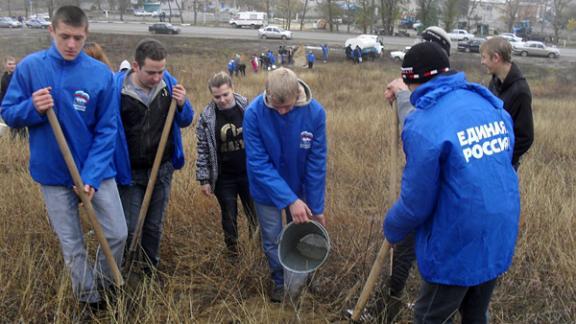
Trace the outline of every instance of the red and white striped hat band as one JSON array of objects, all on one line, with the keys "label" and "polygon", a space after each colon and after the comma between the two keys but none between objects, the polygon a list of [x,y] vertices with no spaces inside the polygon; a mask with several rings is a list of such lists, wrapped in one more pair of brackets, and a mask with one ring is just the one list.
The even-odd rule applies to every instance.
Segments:
[{"label": "red and white striped hat band", "polygon": [[417,79],[430,77],[440,73],[448,72],[451,68],[447,67],[440,69],[441,70],[436,69],[422,73],[422,74],[423,75],[414,73],[412,67],[407,67],[405,68],[401,68],[401,72],[403,80],[404,79],[413,79],[413,80]]}]

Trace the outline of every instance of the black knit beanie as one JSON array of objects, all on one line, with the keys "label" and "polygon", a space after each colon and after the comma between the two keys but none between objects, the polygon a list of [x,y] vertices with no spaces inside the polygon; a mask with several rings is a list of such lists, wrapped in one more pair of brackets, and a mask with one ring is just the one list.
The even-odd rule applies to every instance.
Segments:
[{"label": "black knit beanie", "polygon": [[440,74],[450,70],[450,65],[448,57],[444,50],[437,44],[433,42],[424,42],[415,45],[407,52],[403,60],[401,73],[403,79],[406,84],[420,84],[428,81]]}]

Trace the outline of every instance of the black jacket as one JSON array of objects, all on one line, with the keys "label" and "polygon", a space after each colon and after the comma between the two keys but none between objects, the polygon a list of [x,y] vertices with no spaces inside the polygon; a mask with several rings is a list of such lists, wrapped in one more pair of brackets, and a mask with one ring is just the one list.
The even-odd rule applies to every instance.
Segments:
[{"label": "black jacket", "polygon": [[515,63],[512,63],[511,68],[503,83],[493,74],[489,87],[492,93],[503,100],[505,109],[512,117],[514,124],[514,129],[515,141],[512,164],[517,167],[521,156],[531,147],[534,139],[534,135],[532,109],[531,105],[532,101],[531,92],[528,84],[526,80]]},{"label": "black jacket", "polygon": [[1,103],[6,93],[13,74],[14,73],[10,73],[6,72],[2,75],[2,78],[0,84],[0,103]]},{"label": "black jacket", "polygon": [[[169,107],[172,99],[167,87],[162,87],[157,93],[153,94],[154,98],[147,107],[135,94],[123,92],[121,99],[121,117],[125,132],[130,155],[130,160],[132,169],[147,169],[152,167],[153,163],[167,116]],[[169,136],[162,159],[162,162],[170,161],[174,148],[174,143],[173,136]]]}]

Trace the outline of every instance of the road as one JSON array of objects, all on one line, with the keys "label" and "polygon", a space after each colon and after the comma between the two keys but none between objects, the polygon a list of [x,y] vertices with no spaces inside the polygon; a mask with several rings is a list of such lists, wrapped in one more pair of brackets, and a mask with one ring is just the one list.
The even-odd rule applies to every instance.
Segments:
[{"label": "road", "polygon": [[[226,39],[246,39],[253,40],[257,39],[257,30],[216,27],[186,26],[181,26],[181,32],[180,37],[196,37]],[[317,45],[325,43],[332,47],[342,47],[346,39],[356,36],[358,34],[320,32],[308,31],[293,31],[293,40],[287,43],[304,43],[304,45]],[[91,31],[95,32],[125,34],[148,34],[147,28],[148,24],[142,23],[113,23],[91,22],[90,27]],[[385,50],[395,50],[411,45],[415,42],[415,38],[401,37],[381,36]],[[576,49],[570,48],[560,48],[561,58],[567,61],[576,62]]]}]

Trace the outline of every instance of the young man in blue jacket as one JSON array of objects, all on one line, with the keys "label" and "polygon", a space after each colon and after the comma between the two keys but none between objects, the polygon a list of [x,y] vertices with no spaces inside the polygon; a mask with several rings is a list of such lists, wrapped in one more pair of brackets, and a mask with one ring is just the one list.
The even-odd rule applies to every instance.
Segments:
[{"label": "young man in blue jacket", "polygon": [[312,98],[311,90],[303,81],[299,80],[294,72],[285,68],[280,68],[268,74],[265,92],[252,101],[246,111],[243,124],[244,141],[246,148],[248,180],[262,234],[263,247],[268,261],[273,282],[270,293],[270,301],[275,302],[283,301],[285,278],[290,296],[295,297],[303,285],[306,276],[297,276],[287,271],[288,279],[284,275],[284,270],[278,259],[278,239],[282,229],[282,210],[286,210],[287,222],[304,223],[311,219],[326,225],[324,214],[324,207],[327,147],[326,142],[326,115],[322,105]]},{"label": "young man in blue jacket", "polygon": [[120,200],[114,178],[115,174],[112,161],[117,132],[116,102],[112,73],[106,65],[88,56],[82,51],[88,32],[88,19],[80,8],[72,6],[63,6],[56,11],[49,29],[52,39],[52,45],[49,49],[34,53],[22,60],[15,72],[3,103],[1,113],[4,120],[13,128],[28,127],[30,142],[30,172],[34,180],[40,183],[51,225],[59,239],[65,263],[71,274],[73,290],[79,301],[97,309],[103,306],[102,298],[97,289],[97,280],[105,289],[112,284],[112,276],[103,254],[99,253],[95,270],[87,259],[78,211],[78,198],[73,188],[73,183],[45,113],[51,108],[56,113],[85,186],[82,190],[90,197],[98,218],[117,264],[121,263],[127,232]]},{"label": "young man in blue jacket", "polygon": [[487,311],[496,279],[508,269],[512,261],[517,233],[520,207],[517,177],[511,162],[514,144],[513,124],[510,116],[503,108],[502,102],[482,86],[467,82],[463,73],[451,73],[448,57],[438,44],[426,42],[412,47],[407,54],[402,65],[402,77],[412,92],[410,99],[416,109],[406,117],[402,134],[406,163],[403,174],[400,197],[387,214],[384,225],[384,235],[391,244],[399,243],[412,231],[416,231],[416,256],[423,281],[420,294],[415,306],[415,323],[443,323],[449,321],[456,311],[460,311],[463,323],[487,323]]},{"label": "young man in blue jacket", "polygon": [[148,38],[140,41],[136,48],[131,70],[116,76],[116,89],[119,99],[119,116],[121,120],[115,157],[117,172],[117,180],[128,227],[128,247],[130,245],[138,220],[140,210],[168,112],[172,100],[176,101],[177,107],[170,135],[168,138],[142,231],[140,244],[143,250],[146,264],[143,269],[146,274],[155,270],[159,262],[159,251],[164,217],[170,194],[172,175],[175,169],[181,169],[184,164],[184,154],[180,129],[189,126],[193,119],[193,108],[186,96],[186,89],[171,75],[165,70],[167,53],[165,47],[157,40]]}]

